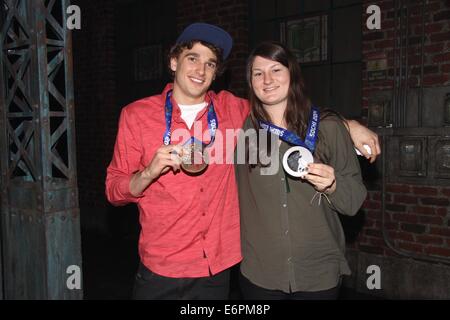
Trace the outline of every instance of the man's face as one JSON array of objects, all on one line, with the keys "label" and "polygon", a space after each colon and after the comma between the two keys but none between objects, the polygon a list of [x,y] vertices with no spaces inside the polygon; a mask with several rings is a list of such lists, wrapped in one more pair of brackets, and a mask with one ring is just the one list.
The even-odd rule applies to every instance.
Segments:
[{"label": "man's face", "polygon": [[178,58],[172,58],[170,62],[171,68],[175,73],[173,95],[178,104],[194,104],[203,103],[205,95],[215,77],[217,62],[217,57],[209,48],[199,43],[195,43],[192,49],[186,49],[180,54]]}]

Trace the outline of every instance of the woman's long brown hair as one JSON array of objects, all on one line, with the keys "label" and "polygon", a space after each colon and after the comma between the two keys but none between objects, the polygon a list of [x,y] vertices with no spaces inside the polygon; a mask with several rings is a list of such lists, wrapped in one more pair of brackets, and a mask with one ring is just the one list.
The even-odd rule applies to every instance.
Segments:
[{"label": "woman's long brown hair", "polygon": [[252,85],[252,69],[254,60],[258,56],[280,63],[288,69],[290,74],[290,82],[287,100],[287,106],[284,117],[287,125],[287,129],[296,133],[302,138],[304,138],[308,123],[311,106],[310,102],[305,93],[305,87],[299,64],[294,56],[281,44],[274,42],[263,42],[254,49],[248,58],[246,71],[249,88],[249,99],[251,107],[250,117],[255,128],[259,128],[258,121],[263,121],[272,122],[269,115],[265,110],[262,103],[255,94]]}]

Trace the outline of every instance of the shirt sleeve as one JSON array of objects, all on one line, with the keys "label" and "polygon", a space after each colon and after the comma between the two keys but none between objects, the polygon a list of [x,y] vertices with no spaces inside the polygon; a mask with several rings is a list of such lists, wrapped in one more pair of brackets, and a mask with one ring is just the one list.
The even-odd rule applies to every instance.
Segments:
[{"label": "shirt sleeve", "polygon": [[119,126],[114,149],[113,158],[107,169],[106,182],[106,188],[105,192],[107,198],[110,203],[117,206],[124,205],[128,203],[137,203],[142,196],[136,197],[131,194],[129,186],[133,174],[138,171],[142,154],[142,149],[140,141],[139,126],[138,122],[133,120],[125,107],[121,113],[119,121]]},{"label": "shirt sleeve", "polygon": [[231,119],[234,127],[237,128],[242,128],[245,120],[249,114],[250,110],[249,100],[238,97],[227,91],[221,91],[219,94],[221,101],[221,103],[225,104],[227,112],[227,116]]},{"label": "shirt sleeve", "polygon": [[355,215],[362,205],[366,197],[367,192],[362,180],[361,172],[358,160],[348,131],[342,121],[338,119],[325,120],[320,125],[325,140],[327,157],[330,165],[334,168],[336,181],[336,190],[332,194],[328,196],[331,202],[331,207],[339,213],[347,215]]}]

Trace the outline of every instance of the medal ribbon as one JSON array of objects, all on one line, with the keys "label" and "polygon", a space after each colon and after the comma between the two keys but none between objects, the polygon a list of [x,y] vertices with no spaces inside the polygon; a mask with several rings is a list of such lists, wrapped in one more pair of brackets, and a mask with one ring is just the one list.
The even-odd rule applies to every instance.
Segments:
[{"label": "medal ribbon", "polygon": [[[170,98],[172,94],[172,90],[167,92],[165,104],[165,112],[166,130],[164,134],[163,141],[164,145],[169,145],[171,141],[171,126],[172,120],[173,106]],[[208,108],[207,120],[211,138],[208,144],[201,142],[203,148],[211,147],[214,142],[216,132],[218,125],[217,116],[215,112],[213,103],[212,98]],[[193,137],[189,140],[193,143],[198,140]]]},{"label": "medal ribbon", "polygon": [[278,136],[282,140],[290,144],[304,147],[308,149],[313,153],[315,149],[318,133],[318,129],[320,118],[320,112],[316,107],[312,106],[311,108],[310,117],[307,130],[306,136],[304,141],[296,134],[286,129],[281,128],[273,124],[259,120],[259,124],[261,128],[269,132]]}]

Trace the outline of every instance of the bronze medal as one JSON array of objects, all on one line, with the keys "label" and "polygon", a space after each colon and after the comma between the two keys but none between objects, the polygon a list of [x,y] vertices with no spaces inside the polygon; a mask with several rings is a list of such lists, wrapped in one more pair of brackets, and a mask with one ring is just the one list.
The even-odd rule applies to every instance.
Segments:
[{"label": "bronze medal", "polygon": [[181,167],[184,171],[188,173],[195,174],[199,173],[203,171],[207,168],[208,164],[208,158],[207,153],[202,146],[194,143],[191,143],[183,148],[183,154],[181,158]]}]

